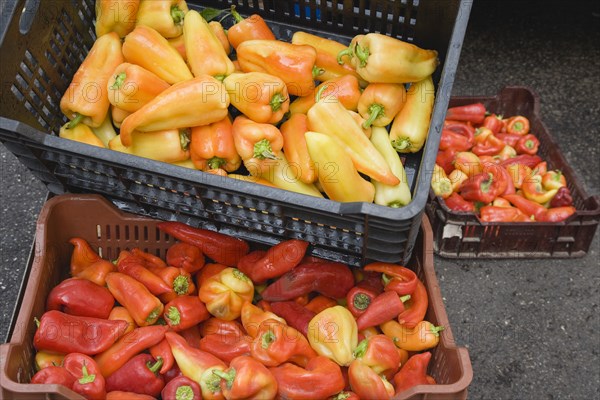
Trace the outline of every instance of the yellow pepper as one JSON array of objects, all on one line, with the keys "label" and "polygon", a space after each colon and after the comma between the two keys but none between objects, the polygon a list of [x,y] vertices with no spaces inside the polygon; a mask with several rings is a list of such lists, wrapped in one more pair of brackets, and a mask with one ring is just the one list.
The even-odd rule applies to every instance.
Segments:
[{"label": "yellow pepper", "polygon": [[116,137],[109,142],[109,148],[113,150],[135,155],[159,161],[171,163],[180,162],[189,159],[190,155],[189,148],[190,138],[187,130],[169,129],[170,130],[156,131],[144,133],[134,131],[132,135],[132,144],[128,147],[123,146],[120,135]]},{"label": "yellow pepper", "polygon": [[300,180],[301,172],[296,165],[289,163],[283,152],[275,154],[276,160],[266,168],[250,160],[243,163],[251,174],[266,180],[281,189],[316,197],[324,197],[314,184],[309,184],[305,183]]},{"label": "yellow pepper", "polygon": [[169,84],[151,72],[140,66],[128,63],[123,63],[116,68],[108,82],[107,87],[110,102],[112,105],[130,113],[138,110],[162,92],[170,87]]},{"label": "yellow pepper", "polygon": [[306,142],[309,154],[318,169],[317,175],[320,185],[331,200],[343,202],[373,202],[375,191],[373,184],[362,178],[356,169],[351,159],[345,151],[343,145],[335,138],[321,133],[308,131],[305,135]]},{"label": "yellow pepper", "polygon": [[69,126],[72,124],[68,123],[61,127],[59,133],[59,137],[66,139],[72,140],[91,145],[104,148],[105,146],[103,142],[96,136],[90,127],[82,123],[80,123],[71,128]]},{"label": "yellow pepper", "polygon": [[348,309],[342,306],[335,306],[326,309],[319,313],[309,322],[308,333],[308,339],[311,346],[318,354],[329,358],[341,366],[348,366],[354,359],[353,352],[358,344],[358,338],[356,321]]},{"label": "yellow pepper", "polygon": [[390,124],[403,107],[406,100],[406,91],[403,85],[390,83],[371,83],[365,88],[360,97],[358,104],[358,110],[361,116],[366,119],[363,128],[367,128],[372,125],[380,127],[384,127]]},{"label": "yellow pepper", "polygon": [[436,196],[440,196],[443,198],[448,198],[453,192],[453,188],[451,180],[447,176],[445,172],[442,167],[437,164],[435,164],[431,182],[431,186]]},{"label": "yellow pepper", "polygon": [[240,317],[242,308],[245,301],[252,301],[254,293],[254,286],[252,282],[244,273],[237,269],[229,267],[212,276],[201,284],[198,295],[201,301],[205,303],[208,311],[214,316],[221,319],[230,321]]},{"label": "yellow pepper", "polygon": [[436,326],[427,321],[421,321],[413,328],[409,328],[401,324],[394,320],[391,320],[380,325],[380,327],[384,334],[393,340],[396,346],[407,351],[421,351],[435,347],[439,342],[440,336],[439,332],[443,330],[444,326]]},{"label": "yellow pepper", "polygon": [[182,35],[184,19],[188,11],[188,7],[185,0],[141,0],[138,12],[136,25],[142,25],[150,27],[154,29],[166,38],[174,38]]},{"label": "yellow pepper", "polygon": [[105,120],[100,126],[96,128],[92,128],[93,133],[101,140],[104,145],[104,147],[108,147],[109,142],[113,139],[116,135],[115,129],[114,129],[111,117],[108,115]]},{"label": "yellow pepper", "polygon": [[111,32],[115,32],[122,38],[124,37],[134,29],[139,5],[139,0],[96,0],[95,6],[96,18],[95,28],[97,37],[100,37]]},{"label": "yellow pepper", "polygon": [[390,132],[390,139],[394,147],[398,152],[405,153],[411,153],[418,152],[423,146],[427,137],[434,103],[435,93],[435,88],[431,76],[423,80],[415,83],[408,89],[406,102],[404,106],[397,115],[392,124]]}]

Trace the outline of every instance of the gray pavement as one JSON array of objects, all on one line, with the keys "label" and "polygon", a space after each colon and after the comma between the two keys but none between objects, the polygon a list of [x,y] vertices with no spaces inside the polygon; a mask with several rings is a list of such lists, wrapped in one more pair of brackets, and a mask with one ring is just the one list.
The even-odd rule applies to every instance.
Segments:
[{"label": "gray pavement", "polygon": [[[469,348],[474,374],[469,397],[475,399],[600,399],[600,318],[598,308],[600,301],[599,236],[598,233],[586,258],[569,260],[449,260],[435,257],[435,265],[454,335],[458,344]],[[598,9],[593,1],[505,1],[479,0],[474,4],[453,92],[457,95],[491,95],[506,85],[527,85],[540,95],[542,118],[574,168],[589,194],[600,194],[599,136],[600,88],[600,32],[598,28]],[[45,188],[0,145],[1,210],[0,219],[0,338],[5,338],[12,311],[31,246],[37,216],[46,195]]]}]

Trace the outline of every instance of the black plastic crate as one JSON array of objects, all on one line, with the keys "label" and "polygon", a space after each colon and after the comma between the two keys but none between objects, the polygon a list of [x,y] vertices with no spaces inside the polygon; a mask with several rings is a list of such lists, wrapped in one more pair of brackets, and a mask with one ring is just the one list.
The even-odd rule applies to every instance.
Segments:
[{"label": "black plastic crate", "polygon": [[[98,148],[59,138],[56,133],[66,120],[59,110],[60,98],[94,41],[94,1],[43,1],[21,0],[14,3],[3,2],[0,38],[2,94],[0,112],[0,141],[47,186],[51,193],[96,193],[104,195],[123,210],[163,219],[174,219],[262,243],[273,244],[288,238],[304,239],[312,243],[311,254],[356,265],[372,260],[406,263],[411,255],[428,195],[430,178],[438,148],[441,129],[452,87],[471,7],[472,0],[340,1],[241,1],[201,1],[202,6],[224,9],[233,4],[245,15],[257,13],[265,17],[279,39],[288,40],[296,30],[304,30],[347,43],[356,33],[381,32],[439,52],[440,65],[434,75],[436,98],[428,139],[422,152],[406,156],[406,169],[414,200],[406,207],[396,209],[365,203],[341,203],[220,177],[167,164]],[[195,9],[195,1],[187,1]]]}]

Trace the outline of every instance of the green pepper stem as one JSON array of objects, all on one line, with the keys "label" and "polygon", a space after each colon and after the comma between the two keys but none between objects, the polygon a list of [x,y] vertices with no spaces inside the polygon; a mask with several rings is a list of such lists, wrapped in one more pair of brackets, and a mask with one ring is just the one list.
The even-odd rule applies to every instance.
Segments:
[{"label": "green pepper stem", "polygon": [[262,160],[265,159],[271,159],[275,160],[277,158],[273,152],[270,142],[266,139],[263,139],[255,143],[254,148],[254,157]]},{"label": "green pepper stem", "polygon": [[34,317],[34,323],[35,323],[37,328],[41,327],[40,326],[40,320],[36,317]]},{"label": "green pepper stem", "polygon": [[368,341],[367,339],[363,339],[358,345],[353,352],[354,359],[355,358],[360,358],[364,356],[366,352],[368,345]]},{"label": "green pepper stem", "polygon": [[226,77],[226,75],[225,74],[221,74],[219,75],[215,75],[214,78],[222,82],[223,82]]},{"label": "green pepper stem", "polygon": [[281,107],[282,105],[287,99],[280,91],[279,93],[275,93],[272,97],[269,103],[273,112],[274,112],[278,111]]},{"label": "green pepper stem", "polygon": [[385,274],[382,274],[382,280],[385,288],[385,286],[387,286],[392,279],[393,278],[391,278]]},{"label": "green pepper stem", "polygon": [[175,326],[180,324],[181,320],[181,315],[179,311],[176,307],[172,306],[170,306],[165,316],[170,321],[170,325]]},{"label": "green pepper stem", "polygon": [[148,361],[146,364],[147,367],[152,373],[157,374],[158,372],[161,368],[164,362],[163,358],[159,356],[157,357],[156,358],[156,362],[152,363],[151,361]]},{"label": "green pepper stem", "polygon": [[401,138],[394,140],[391,142],[393,147],[397,151],[401,151],[409,148],[413,145],[412,144],[409,138]]},{"label": "green pepper stem", "polygon": [[193,400],[195,396],[192,387],[188,385],[181,385],[183,386],[179,386],[176,390],[175,396],[175,400]]},{"label": "green pepper stem", "polygon": [[363,293],[358,293],[353,297],[352,302],[355,308],[359,310],[366,310],[370,304],[372,302],[371,301],[370,297]]},{"label": "green pepper stem", "polygon": [[188,129],[184,129],[179,131],[179,135],[180,145],[182,150],[187,151],[191,142],[190,137],[189,131]]},{"label": "green pepper stem", "polygon": [[395,200],[397,201],[393,201],[387,204],[388,207],[395,208],[399,208],[404,207],[404,205],[402,201],[399,201]]},{"label": "green pepper stem", "polygon": [[249,282],[250,280],[247,275],[246,275],[241,271],[238,269],[233,269],[233,274],[236,278],[245,282]]},{"label": "green pepper stem", "polygon": [[178,5],[175,5],[171,7],[170,13],[172,18],[175,25],[179,25],[183,24],[183,22],[185,15],[185,11],[181,10]]},{"label": "green pepper stem", "polygon": [[323,93],[328,85],[329,84],[323,84],[319,89],[316,94],[315,97],[315,103],[317,103],[320,101],[323,94]]},{"label": "green pepper stem", "polygon": [[183,275],[178,275],[173,281],[173,289],[175,293],[179,295],[186,295],[189,289],[189,282],[187,277]]},{"label": "green pepper stem", "polygon": [[316,78],[321,75],[325,72],[325,69],[317,67],[315,64],[312,69],[312,74],[313,78]]},{"label": "green pepper stem", "polygon": [[488,193],[490,189],[493,182],[493,175],[492,173],[488,173],[488,179],[482,182],[480,186],[482,192],[487,193]]},{"label": "green pepper stem", "polygon": [[76,114],[75,112],[74,117],[67,125],[67,129],[72,129],[76,127],[85,117],[84,115],[77,113]]},{"label": "green pepper stem", "polygon": [[264,350],[265,349],[269,348],[270,344],[274,342],[277,339],[274,333],[270,330],[261,336],[261,346]]},{"label": "green pepper stem", "polygon": [[160,313],[160,309],[158,307],[154,309],[153,309],[151,313],[147,316],[146,321],[146,322],[150,323],[154,323],[155,321],[158,317]]},{"label": "green pepper stem", "polygon": [[78,381],[81,385],[94,382],[95,380],[96,375],[94,374],[88,374],[88,371],[84,361],[83,365],[82,366],[82,376]]},{"label": "green pepper stem", "polygon": [[364,129],[368,129],[373,123],[376,120],[381,116],[384,116],[384,113],[385,109],[383,105],[373,103],[368,109],[369,114],[369,118],[363,122],[362,126]]},{"label": "green pepper stem", "polygon": [[236,371],[234,368],[230,368],[229,372],[227,372],[220,370],[213,370],[213,374],[226,381],[227,389],[231,389],[233,385],[233,382],[236,376]]},{"label": "green pepper stem", "polygon": [[404,295],[406,296],[402,296],[401,295],[400,300],[404,303],[411,299],[411,295]]},{"label": "green pepper stem", "polygon": [[121,72],[115,76],[115,81],[111,87],[111,89],[115,90],[121,88],[124,82],[127,77],[126,72]]},{"label": "green pepper stem", "polygon": [[364,68],[367,64],[368,59],[370,55],[369,49],[367,48],[362,48],[357,42],[355,45],[355,54],[359,60],[360,62],[360,67]]},{"label": "green pepper stem", "polygon": [[444,326],[433,326],[433,324],[430,325],[432,325],[429,331],[437,336],[439,336],[439,332],[443,331],[444,330]]},{"label": "green pepper stem", "polygon": [[236,11],[236,7],[237,6],[233,5],[231,7],[231,14],[234,18],[236,22],[237,24],[245,19]]},{"label": "green pepper stem", "polygon": [[337,56],[337,61],[340,65],[344,64],[344,61],[341,59],[345,56],[347,56],[351,58],[355,55],[354,54],[351,48],[349,46],[348,48],[339,52]]},{"label": "green pepper stem", "polygon": [[214,156],[207,161],[207,164],[210,169],[218,169],[225,164],[226,164],[226,160],[220,157]]}]

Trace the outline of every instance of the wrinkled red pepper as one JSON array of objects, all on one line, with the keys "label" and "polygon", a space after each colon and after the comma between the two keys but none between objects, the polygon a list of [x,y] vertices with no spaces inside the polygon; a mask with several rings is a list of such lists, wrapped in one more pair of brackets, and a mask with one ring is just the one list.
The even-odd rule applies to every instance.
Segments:
[{"label": "wrinkled red pepper", "polygon": [[281,302],[272,302],[271,305],[272,312],[284,319],[285,319],[288,324],[306,336],[308,332],[308,327],[309,323],[316,314],[303,306],[293,301],[285,301]]},{"label": "wrinkled red pepper", "polygon": [[504,142],[505,144],[510,146],[514,148],[519,140],[521,139],[521,135],[504,133],[495,133],[496,137]]},{"label": "wrinkled red pepper", "polygon": [[416,275],[413,271],[405,267],[393,264],[378,262],[368,264],[364,268],[365,271],[380,272],[383,274],[382,279],[385,285],[384,290],[387,291],[393,291],[402,296],[412,293],[417,286],[418,277]]},{"label": "wrinkled red pepper", "polygon": [[417,385],[427,385],[431,383],[427,376],[427,368],[432,356],[433,355],[429,352],[416,354],[409,358],[406,364],[402,366],[399,372],[393,378],[396,394],[400,393]]},{"label": "wrinkled red pepper", "polygon": [[443,151],[439,151],[436,157],[436,164],[440,166],[446,173],[446,174],[450,174],[454,169],[454,162],[456,154],[460,152],[455,149],[450,148]]},{"label": "wrinkled red pepper", "polygon": [[506,160],[501,162],[500,165],[506,168],[514,164],[521,164],[533,169],[543,160],[537,155],[522,154],[515,157]]},{"label": "wrinkled red pepper", "polygon": [[189,273],[193,274],[201,269],[205,264],[205,258],[199,247],[183,242],[179,242],[170,246],[167,251],[166,258],[168,265],[183,269]]},{"label": "wrinkled red pepper", "polygon": [[467,137],[455,132],[455,131],[448,129],[444,129],[443,128],[439,146],[439,150],[443,151],[449,149],[453,149],[459,151],[464,151],[468,150],[473,146],[473,142],[468,139]]},{"label": "wrinkled red pepper", "polygon": [[71,390],[76,379],[71,373],[61,366],[49,366],[38,371],[31,379],[30,384],[56,384],[64,386]]},{"label": "wrinkled red pepper", "polygon": [[494,199],[502,193],[506,187],[501,190],[494,175],[490,172],[487,172],[478,174],[467,180],[461,184],[459,191],[465,200],[477,202],[481,202],[485,204],[491,203]]},{"label": "wrinkled red pepper", "polygon": [[74,278],[64,280],[52,289],[47,298],[46,307],[47,310],[58,310],[67,314],[105,319],[107,319],[114,305],[115,300],[109,290],[86,279]]},{"label": "wrinkled red pepper", "polygon": [[171,291],[171,288],[159,277],[146,268],[143,259],[127,251],[121,251],[117,261],[117,268],[119,272],[128,275],[144,285],[153,295],[157,296]]},{"label": "wrinkled red pepper", "polygon": [[497,115],[492,113],[492,114],[486,116],[483,122],[482,126],[483,126],[489,129],[495,134],[499,133],[502,129],[504,125],[502,121],[502,116]]},{"label": "wrinkled red pepper", "polygon": [[301,240],[293,239],[291,240],[283,241],[272,247],[258,259],[255,252],[249,254],[242,258],[237,265],[239,269],[252,279],[255,284],[265,282],[266,280],[276,278],[289,271],[300,263],[304,256],[309,243]]},{"label": "wrinkled red pepper", "polygon": [[454,211],[465,212],[475,212],[475,207],[473,203],[465,200],[461,195],[454,191],[448,198],[444,199],[446,206],[450,209]]},{"label": "wrinkled red pepper", "polygon": [[556,194],[553,198],[550,203],[550,207],[554,208],[556,207],[571,206],[573,203],[573,199],[570,191],[567,186],[562,186],[564,187],[559,188]]},{"label": "wrinkled red pepper", "polygon": [[493,156],[497,154],[505,147],[505,143],[494,135],[490,129],[483,127],[478,128],[475,134],[475,144],[471,150],[475,154],[478,156]]},{"label": "wrinkled red pepper", "polygon": [[162,357],[156,360],[149,354],[139,354],[132,358],[112,374],[106,380],[106,385],[107,391],[127,391],[158,397],[165,385],[164,378],[158,373],[163,364]]},{"label": "wrinkled red pepper", "polygon": [[344,389],[345,383],[340,366],[328,358],[323,356],[319,356],[310,360],[305,368],[290,363],[286,363],[277,367],[269,369],[276,379],[278,386],[278,394],[280,398],[295,399],[323,399],[338,393]]}]

